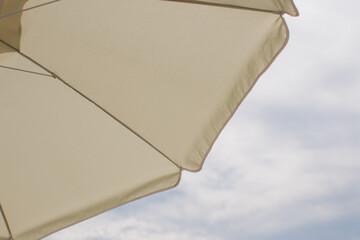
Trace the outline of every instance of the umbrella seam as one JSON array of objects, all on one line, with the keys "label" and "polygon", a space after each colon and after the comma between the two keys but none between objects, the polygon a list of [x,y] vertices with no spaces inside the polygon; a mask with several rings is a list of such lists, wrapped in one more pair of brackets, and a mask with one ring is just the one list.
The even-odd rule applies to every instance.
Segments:
[{"label": "umbrella seam", "polygon": [[35,64],[47,72],[51,74],[53,78],[57,79],[64,84],[86,99],[109,116],[119,123],[135,135],[146,143],[163,156],[169,161],[179,168],[180,170],[184,169],[173,160],[160,150],[138,133],[116,117],[108,111],[93,100],[77,89],[71,85],[63,79],[39,63],[23,53],[19,50],[13,47],[7,43],[0,39],[0,42],[13,50],[23,57]]},{"label": "umbrella seam", "polygon": [[[240,9],[247,10],[262,12],[277,14],[283,15],[284,13],[285,12],[279,11],[274,11],[262,9],[248,7],[244,7],[235,5],[227,4],[215,3],[203,2],[196,0],[162,0],[165,1],[181,2],[188,3],[199,4],[213,6],[224,7]],[[48,2],[31,7],[21,10],[11,13],[1,16],[0,15],[0,19],[21,13],[27,11],[40,7],[53,3],[61,1],[62,0],[54,0]],[[298,11],[293,2],[293,0],[291,0],[291,3],[293,7],[295,12],[294,16],[298,16],[299,15]],[[286,14],[293,15],[289,13],[288,13]]]},{"label": "umbrella seam", "polygon": [[23,12],[27,11],[40,7],[51,4],[52,3],[54,3],[62,0],[54,0],[52,1],[51,1],[41,4],[31,7],[17,11],[7,14],[0,16],[0,20],[2,18],[4,18],[18,14],[22,13]]},{"label": "umbrella seam", "polygon": [[[219,7],[230,8],[246,10],[259,12],[270,13],[275,14],[282,15],[285,13],[281,11],[275,11],[262,9],[247,7],[240,6],[229,4],[219,3],[207,2],[203,2],[199,0],[161,0],[163,1],[176,2],[189,3],[201,5],[214,6]],[[287,13],[288,14],[290,15],[291,14]]]}]

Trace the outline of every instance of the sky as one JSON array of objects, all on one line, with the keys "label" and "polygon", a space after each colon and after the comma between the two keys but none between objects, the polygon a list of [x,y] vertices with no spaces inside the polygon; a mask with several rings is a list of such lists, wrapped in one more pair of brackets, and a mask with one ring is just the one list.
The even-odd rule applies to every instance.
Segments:
[{"label": "sky", "polygon": [[51,235],[45,240],[137,240],[141,239],[154,240],[300,240],[327,239],[360,240],[360,66],[360,16],[358,12],[360,5],[358,0],[337,1],[333,0],[295,0],[301,16],[296,18],[285,16],[290,30],[290,42],[270,68],[260,79],[221,134],[209,155],[201,172],[195,173],[183,172],[182,180],[177,188],[150,196],[125,205]]}]

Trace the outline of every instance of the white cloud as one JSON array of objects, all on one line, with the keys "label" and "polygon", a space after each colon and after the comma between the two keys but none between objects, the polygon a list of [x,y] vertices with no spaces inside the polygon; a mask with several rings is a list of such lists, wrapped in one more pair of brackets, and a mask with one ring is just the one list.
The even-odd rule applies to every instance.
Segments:
[{"label": "white cloud", "polygon": [[158,240],[182,240],[186,239],[203,240],[214,240],[218,239],[207,236],[204,236],[200,233],[190,233],[187,231],[183,231],[179,229],[173,229],[169,226],[160,225],[156,223],[147,221],[132,217],[125,217],[114,216],[110,214],[103,214],[102,216],[88,220],[87,222],[78,224],[77,226],[72,228],[71,231],[63,231],[47,238],[50,240],[76,240],[81,239],[94,240],[98,239],[113,240],[137,240],[141,239]]}]

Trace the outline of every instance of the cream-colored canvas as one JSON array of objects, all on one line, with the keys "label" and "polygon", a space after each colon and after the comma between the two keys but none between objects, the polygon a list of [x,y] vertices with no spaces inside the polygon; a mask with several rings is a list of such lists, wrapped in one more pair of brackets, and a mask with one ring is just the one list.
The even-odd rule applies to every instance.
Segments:
[{"label": "cream-colored canvas", "polygon": [[[298,15],[292,1],[251,1],[211,0],[207,1],[117,0],[63,0],[36,7],[47,2],[38,0],[19,1],[3,0],[0,16],[25,9],[26,11],[0,19],[0,200],[14,239],[37,239],[65,227],[135,199],[176,186],[182,170],[199,171],[216,138],[243,99],[286,44],[288,39],[288,30],[281,12]],[[9,232],[3,228],[4,221],[0,220],[0,240],[9,239]]]}]

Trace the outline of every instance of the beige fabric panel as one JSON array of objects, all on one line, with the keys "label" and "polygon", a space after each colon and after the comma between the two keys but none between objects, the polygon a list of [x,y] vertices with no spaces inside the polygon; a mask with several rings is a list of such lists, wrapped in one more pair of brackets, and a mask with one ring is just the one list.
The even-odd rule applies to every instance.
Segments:
[{"label": "beige fabric panel", "polygon": [[[178,183],[180,176],[180,169],[137,137],[85,99],[56,79],[48,77],[0,68],[0,133],[0,201],[4,209],[14,236],[16,240],[36,239],[69,225],[90,217],[119,205],[155,192],[173,187]],[[16,63],[18,67],[33,71],[42,71],[24,62],[24,58],[15,53],[6,52],[0,55],[0,65],[11,65]],[[0,232],[0,239],[8,239],[8,233],[2,228]],[[4,222],[0,217],[0,228]]]},{"label": "beige fabric panel", "polygon": [[235,6],[239,7],[250,8],[255,10],[259,10],[270,11],[286,13],[292,16],[298,16],[299,14],[292,0],[184,0],[187,1],[192,2],[197,2],[212,3],[224,5]]},{"label": "beige fabric panel", "polygon": [[152,0],[109,0],[105,2],[94,0],[63,1],[23,13],[21,51],[35,59],[104,108],[150,142],[183,168],[194,171],[200,170],[205,157],[221,129],[243,98],[251,88],[260,74],[269,64],[284,45],[287,39],[287,29],[282,18],[276,14],[179,2]]}]

